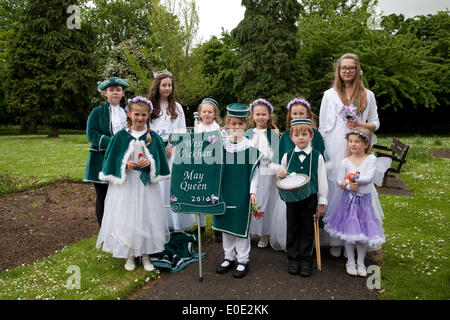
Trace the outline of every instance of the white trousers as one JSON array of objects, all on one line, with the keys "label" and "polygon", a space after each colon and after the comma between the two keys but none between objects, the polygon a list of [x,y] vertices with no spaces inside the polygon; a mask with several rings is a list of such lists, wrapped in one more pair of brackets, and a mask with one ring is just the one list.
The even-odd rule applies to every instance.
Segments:
[{"label": "white trousers", "polygon": [[230,235],[226,233],[223,233],[223,240],[222,242],[225,255],[225,259],[231,260],[232,261],[237,259],[237,262],[245,264],[249,261],[249,257],[251,246],[251,242],[250,237],[244,238],[237,237]]}]

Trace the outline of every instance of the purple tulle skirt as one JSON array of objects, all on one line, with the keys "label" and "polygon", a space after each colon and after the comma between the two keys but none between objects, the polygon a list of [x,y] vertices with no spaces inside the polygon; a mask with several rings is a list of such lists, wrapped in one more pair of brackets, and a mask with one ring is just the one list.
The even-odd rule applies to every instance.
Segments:
[{"label": "purple tulle skirt", "polygon": [[355,195],[353,191],[345,190],[335,210],[330,216],[326,222],[324,228],[331,236],[345,241],[349,243],[361,242],[366,243],[370,246],[385,244],[385,237],[381,222],[375,215],[372,205],[371,193],[358,193]]}]

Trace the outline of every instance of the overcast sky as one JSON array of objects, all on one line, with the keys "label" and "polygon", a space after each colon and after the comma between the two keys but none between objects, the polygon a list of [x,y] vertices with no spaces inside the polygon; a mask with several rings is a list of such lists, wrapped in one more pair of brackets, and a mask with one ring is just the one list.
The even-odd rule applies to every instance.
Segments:
[{"label": "overcast sky", "polygon": [[[241,6],[241,0],[196,0],[200,21],[198,35],[198,40],[206,41],[213,35],[220,36],[222,26],[225,30],[232,31],[244,17],[245,8]],[[379,0],[379,8],[385,16],[393,13],[402,14],[408,17],[424,14],[432,14],[450,8],[450,0]]]}]

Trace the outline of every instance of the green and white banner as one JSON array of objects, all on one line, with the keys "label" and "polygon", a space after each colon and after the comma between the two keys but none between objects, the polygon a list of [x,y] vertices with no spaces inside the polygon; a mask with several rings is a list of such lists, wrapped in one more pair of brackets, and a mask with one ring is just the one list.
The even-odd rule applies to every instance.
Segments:
[{"label": "green and white banner", "polygon": [[170,135],[169,142],[175,146],[175,150],[173,166],[171,172],[170,200],[171,208],[174,212],[179,213],[207,214],[216,215],[224,214],[226,209],[226,205],[222,198],[221,186],[222,182],[223,163],[222,159],[223,155],[223,149],[221,136],[219,131],[199,133],[174,133]]}]

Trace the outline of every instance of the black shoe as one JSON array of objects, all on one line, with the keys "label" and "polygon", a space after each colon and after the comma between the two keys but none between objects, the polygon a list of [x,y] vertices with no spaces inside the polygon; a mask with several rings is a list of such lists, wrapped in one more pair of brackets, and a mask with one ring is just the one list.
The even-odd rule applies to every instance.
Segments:
[{"label": "black shoe", "polygon": [[222,232],[215,231],[215,241],[218,243],[222,243]]},{"label": "black shoe", "polygon": [[216,268],[216,272],[220,274],[224,274],[225,273],[229,270],[233,269],[235,265],[235,261],[233,259],[233,261],[226,259],[225,258],[224,262],[227,261],[229,262],[228,266],[224,267],[225,266],[220,265]]},{"label": "black shoe", "polygon": [[201,234],[202,232],[203,234],[206,230],[206,227],[204,226],[202,227],[200,227]]},{"label": "black shoe", "polygon": [[301,265],[300,268],[299,274],[304,277],[310,277],[312,273],[312,265],[308,264],[304,264],[306,265]]},{"label": "black shoe", "polygon": [[249,269],[249,263],[247,262],[246,264],[240,263],[237,264],[238,267],[240,265],[244,266],[244,270],[240,271],[236,269],[235,270],[233,274],[233,277],[238,278],[244,278],[247,273]]},{"label": "black shoe", "polygon": [[289,265],[288,272],[293,275],[298,275],[299,273],[300,268],[298,264],[294,263],[290,263]]}]

